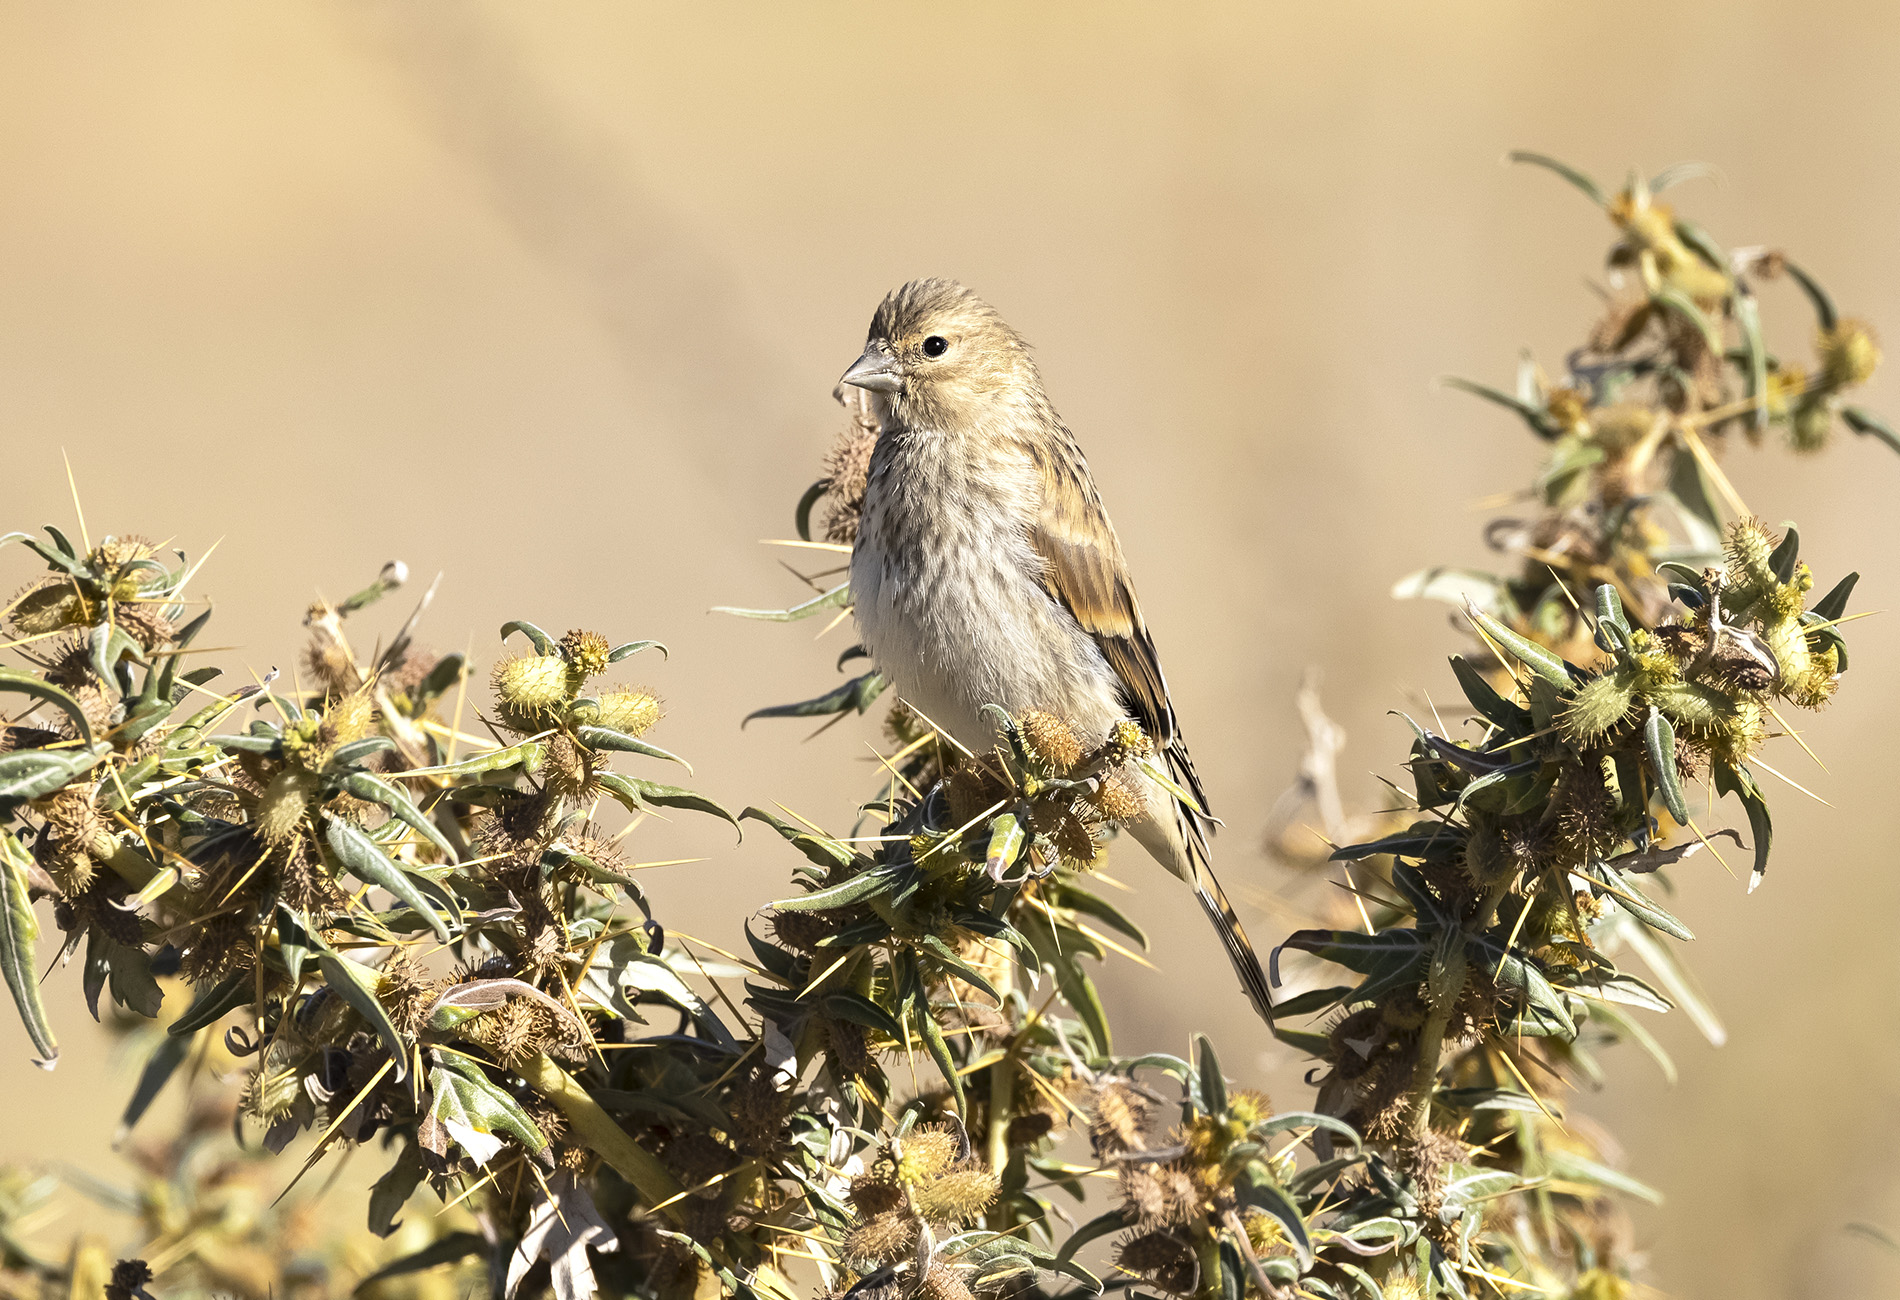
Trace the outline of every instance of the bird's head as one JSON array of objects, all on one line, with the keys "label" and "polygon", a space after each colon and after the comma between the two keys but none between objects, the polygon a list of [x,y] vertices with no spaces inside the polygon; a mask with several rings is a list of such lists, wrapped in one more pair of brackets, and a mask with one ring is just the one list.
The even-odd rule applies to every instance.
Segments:
[{"label": "bird's head", "polygon": [[842,382],[876,393],[905,424],[919,425],[976,413],[972,407],[1008,393],[1040,394],[1040,381],[1026,342],[981,298],[955,281],[932,278],[912,281],[887,295],[874,315],[863,355],[842,375]]}]

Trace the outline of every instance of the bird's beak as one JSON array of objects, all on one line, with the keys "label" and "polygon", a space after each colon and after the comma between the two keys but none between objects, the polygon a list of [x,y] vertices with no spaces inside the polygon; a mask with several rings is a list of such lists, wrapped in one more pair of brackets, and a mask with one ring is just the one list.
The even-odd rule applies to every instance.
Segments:
[{"label": "bird's beak", "polygon": [[880,393],[891,394],[899,391],[904,375],[903,367],[882,348],[875,345],[867,348],[861,356],[841,377],[841,383]]}]

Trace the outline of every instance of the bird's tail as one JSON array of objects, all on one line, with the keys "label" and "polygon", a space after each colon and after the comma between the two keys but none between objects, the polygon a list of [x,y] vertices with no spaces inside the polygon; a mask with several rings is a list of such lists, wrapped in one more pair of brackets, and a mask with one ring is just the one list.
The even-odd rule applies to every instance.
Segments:
[{"label": "bird's tail", "polygon": [[1267,976],[1237,914],[1213,872],[1209,839],[1216,822],[1206,811],[1205,795],[1185,748],[1177,742],[1162,752],[1174,782],[1192,795],[1199,807],[1193,807],[1176,797],[1166,798],[1174,822],[1170,862],[1152,845],[1146,845],[1169,869],[1192,885],[1206,915],[1220,937],[1238,979],[1253,1008],[1270,1026],[1273,1022],[1272,997]]}]

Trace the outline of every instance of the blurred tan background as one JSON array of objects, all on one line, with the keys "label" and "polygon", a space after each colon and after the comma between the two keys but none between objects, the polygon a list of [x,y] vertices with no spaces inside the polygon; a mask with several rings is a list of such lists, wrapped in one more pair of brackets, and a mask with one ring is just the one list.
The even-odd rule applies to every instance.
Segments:
[{"label": "blurred tan background", "polygon": [[[1028,333],[1114,511],[1216,809],[1228,820],[1217,857],[1263,948],[1285,933],[1259,831],[1298,758],[1294,689],[1308,664],[1324,666],[1330,710],[1347,726],[1346,796],[1369,808],[1405,739],[1386,709],[1450,687],[1442,657],[1461,645],[1442,608],[1389,601],[1392,579],[1427,562],[1483,562],[1479,498],[1524,484],[1536,452],[1510,418],[1433,386],[1448,371],[1505,383],[1523,344],[1555,366],[1589,321],[1607,226],[1552,176],[1499,165],[1509,147],[1548,150],[1606,179],[1692,157],[1724,172],[1675,196],[1725,244],[1784,243],[1856,313],[1900,339],[1898,8],[1879,4],[1464,2],[1256,6],[241,4],[0,9],[0,530],[71,519],[60,449],[70,453],[92,529],[170,536],[195,555],[224,538],[200,584],[222,602],[209,639],[256,669],[293,663],[308,595],[342,596],[399,556],[420,580],[365,621],[389,629],[425,581],[446,572],[423,639],[491,662],[508,617],[667,641],[672,661],[635,661],[672,710],[657,738],[696,761],[699,787],[735,806],[775,799],[836,825],[872,784],[861,721],[805,744],[803,723],[737,724],[747,709],[825,690],[849,633],[733,622],[708,606],[786,604],[798,591],[770,549],[840,420],[829,394],[884,290],[919,273],[961,277]],[[1686,1297],[1879,1296],[1900,1282],[1900,1264],[1842,1229],[1857,1218],[1900,1228],[1900,1016],[1894,1011],[1896,623],[1859,623],[1842,701],[1808,731],[1833,774],[1805,767],[1832,810],[1777,789],[1778,854],[1758,894],[1698,858],[1677,909],[1703,937],[1689,954],[1731,1026],[1730,1045],[1710,1050],[1678,1015],[1659,1022],[1683,1074],[1673,1090],[1633,1048],[1611,1054],[1609,1087],[1572,1105],[1606,1122],[1668,1204],[1637,1216],[1656,1282]],[[1250,1020],[1192,904],[1123,852],[1163,975],[1110,966],[1126,1045],[1181,1049],[1191,1019],[1221,1032],[1231,1070],[1269,1079],[1283,1105],[1306,1102],[1297,1062]],[[1728,469],[1757,511],[1803,522],[1805,554],[1824,578],[1862,568],[1859,609],[1896,606],[1900,457],[1855,439],[1814,460],[1744,450]],[[0,1159],[60,1157],[108,1173],[110,1127],[133,1076],[84,1017],[75,968],[50,979],[66,1055],[54,1076],[28,1069],[24,1036],[0,1014]],[[745,907],[783,892],[790,851],[759,830],[737,850],[711,821],[642,830],[643,857],[710,856],[647,878],[665,920],[730,945]],[[1787,346],[1806,337],[1806,307],[1776,286],[1767,310]],[[28,556],[0,552],[0,587],[27,580]],[[1882,376],[1866,399],[1900,414],[1900,388]]]}]

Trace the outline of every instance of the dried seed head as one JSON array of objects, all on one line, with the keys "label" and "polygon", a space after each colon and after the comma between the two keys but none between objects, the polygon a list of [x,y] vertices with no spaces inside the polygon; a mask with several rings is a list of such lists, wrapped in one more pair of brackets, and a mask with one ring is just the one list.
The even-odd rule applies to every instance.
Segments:
[{"label": "dried seed head", "polygon": [[852,421],[829,450],[822,465],[829,511],[823,526],[823,536],[833,544],[850,545],[854,543],[868,481],[869,466],[878,431],[877,420],[861,402],[862,394],[856,389],[839,397],[853,413]]},{"label": "dried seed head", "polygon": [[829,1039],[831,1065],[839,1077],[849,1079],[866,1077],[872,1067],[872,1058],[866,1044],[865,1031],[860,1027],[847,1021],[831,1020],[826,1022]]},{"label": "dried seed head", "polygon": [[1143,1277],[1165,1293],[1185,1295],[1194,1290],[1199,1280],[1199,1268],[1191,1246],[1172,1234],[1162,1231],[1151,1231],[1125,1239],[1118,1248],[1115,1257],[1117,1266]]},{"label": "dried seed head", "polygon": [[49,854],[44,856],[42,863],[66,896],[72,896],[86,889],[93,877],[95,863],[111,856],[117,847],[110,824],[94,805],[90,787],[68,787],[45,803],[41,809],[46,822]]},{"label": "dried seed head", "polygon": [[952,768],[945,781],[944,792],[952,817],[958,825],[968,822],[999,802],[1012,797],[1012,792],[985,765],[965,760]]},{"label": "dried seed head", "polygon": [[1047,711],[1032,709],[1020,714],[1016,721],[1025,748],[1053,774],[1062,775],[1072,769],[1083,757],[1083,748],[1072,727],[1061,718]]},{"label": "dried seed head", "polygon": [[915,1184],[934,1178],[945,1170],[957,1156],[960,1143],[947,1127],[932,1124],[918,1126],[898,1144],[901,1152],[896,1165],[898,1178],[905,1182]]},{"label": "dried seed head", "polygon": [[813,912],[775,911],[768,918],[774,936],[780,943],[794,950],[807,953],[817,952],[820,941],[835,933],[837,926],[827,917]]},{"label": "dried seed head", "polygon": [[422,964],[400,950],[381,967],[381,979],[375,994],[379,1001],[389,1012],[392,1021],[401,1031],[414,1035],[420,1028],[423,1015],[438,990],[437,983]]},{"label": "dried seed head", "polygon": [[913,1191],[913,1200],[920,1214],[932,1224],[951,1224],[967,1222],[981,1215],[994,1203],[999,1189],[998,1180],[985,1164],[972,1160],[952,1167],[934,1179]]},{"label": "dried seed head", "polygon": [[1094,1113],[1090,1133],[1093,1150],[1098,1157],[1145,1148],[1145,1132],[1151,1113],[1151,1103],[1123,1082],[1112,1080],[1098,1088],[1094,1097]]},{"label": "dried seed head", "polygon": [[1788,425],[1787,440],[1791,449],[1798,453],[1808,454],[1820,451],[1830,443],[1833,431],[1833,402],[1823,393],[1809,393],[1797,404]]},{"label": "dried seed head", "polygon": [[598,773],[603,763],[591,750],[577,743],[564,734],[558,734],[548,739],[545,764],[540,773],[549,794],[558,799],[580,802],[590,801],[598,790]]},{"label": "dried seed head", "polygon": [[933,1261],[922,1282],[917,1293],[921,1300],[974,1300],[973,1293],[964,1279],[964,1271],[940,1261]]},{"label": "dried seed head", "polygon": [[1589,422],[1593,440],[1610,451],[1620,451],[1634,446],[1648,436],[1662,417],[1661,413],[1641,404],[1624,402],[1598,409],[1590,413]]},{"label": "dried seed head", "polygon": [[1725,545],[1727,564],[1726,579],[1736,605],[1747,604],[1774,585],[1776,580],[1768,562],[1777,541],[1759,519],[1750,518],[1737,521],[1731,526]]},{"label": "dried seed head", "polygon": [[847,1258],[869,1266],[885,1264],[907,1256],[915,1249],[917,1238],[916,1222],[911,1216],[899,1210],[890,1210],[875,1214],[863,1220],[848,1233],[843,1243],[843,1251]]},{"label": "dried seed head", "polygon": [[1638,670],[1628,665],[1620,664],[1610,670],[1592,678],[1580,687],[1558,718],[1558,725],[1565,738],[1575,746],[1586,747],[1596,744],[1623,724],[1635,702]]},{"label": "dried seed head", "polygon": [[852,1179],[847,1192],[847,1198],[861,1215],[868,1217],[894,1210],[904,1203],[904,1194],[901,1186],[896,1182],[893,1171],[887,1166],[882,1166]]},{"label": "dried seed head", "polygon": [[1138,776],[1126,768],[1116,768],[1106,773],[1096,793],[1094,805],[1105,820],[1118,823],[1132,821],[1142,817],[1146,810],[1145,794]]},{"label": "dried seed head", "polygon": [[1834,387],[1847,387],[1862,384],[1872,377],[1881,359],[1881,353],[1869,326],[1864,322],[1852,319],[1841,319],[1832,328],[1820,332],[1816,343],[1825,380]]},{"label": "dried seed head", "polygon": [[605,636],[597,632],[575,629],[568,632],[559,643],[559,652],[570,670],[569,685],[577,688],[582,682],[604,671],[608,665],[611,645]]},{"label": "dried seed head", "polygon": [[302,1070],[264,1065],[253,1071],[247,1084],[242,1104],[245,1112],[262,1121],[270,1122],[287,1114],[302,1094]]},{"label": "dried seed head", "polygon": [[570,697],[566,662],[558,656],[531,655],[509,658],[497,664],[491,676],[491,683],[497,697],[497,712],[504,724],[518,731],[538,731]]},{"label": "dried seed head", "polygon": [[597,697],[599,702],[598,725],[638,738],[661,718],[661,701],[652,693],[642,688],[617,687],[601,692]]},{"label": "dried seed head", "polygon": [[327,748],[332,748],[363,739],[370,733],[374,720],[374,705],[369,692],[366,688],[333,699],[324,715],[318,734],[319,744]]},{"label": "dried seed head", "polygon": [[12,600],[8,620],[16,632],[23,636],[44,635],[66,627],[83,626],[90,621],[91,607],[71,581],[63,577],[49,576],[28,585]]},{"label": "dried seed head", "polygon": [[274,776],[259,799],[254,817],[255,832],[268,847],[275,848],[283,844],[299,831],[311,797],[318,787],[319,781],[315,774],[296,767],[286,767]]},{"label": "dried seed head", "polygon": [[1132,759],[1146,757],[1153,752],[1153,743],[1145,731],[1136,723],[1129,719],[1117,723],[1099,753],[1102,764],[1106,767],[1115,767],[1123,765]]}]

